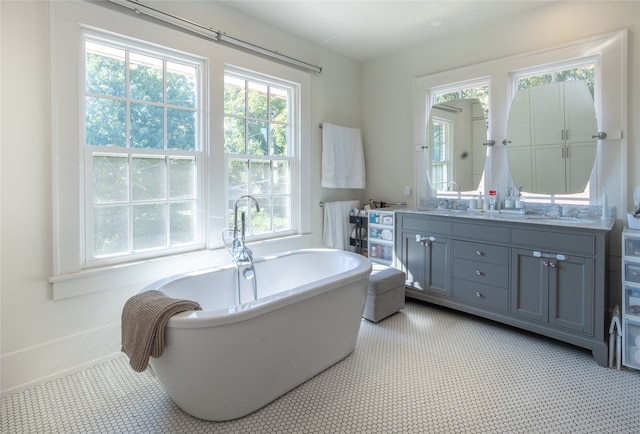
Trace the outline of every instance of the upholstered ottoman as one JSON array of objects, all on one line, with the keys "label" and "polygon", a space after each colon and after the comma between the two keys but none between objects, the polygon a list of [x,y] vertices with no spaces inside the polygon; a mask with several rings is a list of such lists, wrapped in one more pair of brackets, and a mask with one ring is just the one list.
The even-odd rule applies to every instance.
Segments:
[{"label": "upholstered ottoman", "polygon": [[372,272],[369,278],[368,288],[364,308],[363,317],[368,320],[373,322],[377,322],[397,312],[404,307],[405,301],[405,273],[394,268],[374,263]]}]

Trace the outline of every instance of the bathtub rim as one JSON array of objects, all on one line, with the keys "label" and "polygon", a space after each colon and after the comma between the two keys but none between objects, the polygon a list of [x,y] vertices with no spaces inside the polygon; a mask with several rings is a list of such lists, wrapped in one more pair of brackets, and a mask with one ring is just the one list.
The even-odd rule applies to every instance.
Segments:
[{"label": "bathtub rim", "polygon": [[[250,319],[266,313],[319,295],[326,292],[355,283],[362,280],[368,280],[372,267],[372,263],[368,258],[352,252],[334,249],[322,248],[306,248],[286,251],[253,259],[255,263],[274,260],[281,257],[297,254],[309,254],[326,253],[344,256],[356,262],[356,266],[346,271],[259,299],[232,306],[215,309],[182,312],[175,315],[168,320],[167,327],[184,328],[203,328],[230,324]],[[216,266],[184,273],[180,273],[151,283],[138,292],[140,293],[151,290],[160,290],[166,284],[182,279],[236,268],[233,264],[226,264],[221,266]]]}]

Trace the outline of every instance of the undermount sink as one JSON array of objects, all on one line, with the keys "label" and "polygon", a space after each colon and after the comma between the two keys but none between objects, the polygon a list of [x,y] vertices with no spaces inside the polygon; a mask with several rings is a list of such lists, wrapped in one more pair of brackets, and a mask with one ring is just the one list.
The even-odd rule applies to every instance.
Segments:
[{"label": "undermount sink", "polygon": [[452,214],[458,214],[465,213],[469,212],[465,209],[440,209],[438,208],[434,209],[425,209],[431,213],[447,215]]},{"label": "undermount sink", "polygon": [[538,214],[528,214],[524,216],[527,219],[537,219],[555,221],[564,221],[585,222],[589,222],[595,219],[586,217],[568,216],[546,216]]}]

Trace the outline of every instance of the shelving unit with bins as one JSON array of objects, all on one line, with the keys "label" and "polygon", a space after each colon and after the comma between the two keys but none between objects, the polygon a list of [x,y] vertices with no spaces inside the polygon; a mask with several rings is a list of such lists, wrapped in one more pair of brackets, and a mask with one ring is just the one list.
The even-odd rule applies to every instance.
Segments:
[{"label": "shelving unit with bins", "polygon": [[395,218],[394,211],[381,208],[370,210],[368,214],[368,254],[370,261],[390,266],[393,262],[394,240],[394,222]]},{"label": "shelving unit with bins", "polygon": [[351,234],[356,236],[350,236],[350,245],[355,247],[355,252],[359,254],[367,254],[367,242],[366,235],[364,236],[362,235],[367,233],[367,222],[368,220],[366,216],[350,216],[349,220],[351,224],[355,225],[355,232]]},{"label": "shelving unit with bins", "polygon": [[640,369],[640,230],[636,230],[625,227],[623,233],[622,252],[624,268],[623,276],[622,313],[622,334],[623,338],[622,353],[622,365],[636,369]]}]

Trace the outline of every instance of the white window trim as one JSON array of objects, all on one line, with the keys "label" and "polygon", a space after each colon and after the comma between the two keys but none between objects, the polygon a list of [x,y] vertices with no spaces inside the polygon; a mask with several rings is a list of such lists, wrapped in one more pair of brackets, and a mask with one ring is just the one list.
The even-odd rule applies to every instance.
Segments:
[{"label": "white window trim", "polygon": [[[465,89],[488,87],[491,92],[491,81],[490,77],[477,77],[457,82],[449,82],[442,85],[431,87],[427,89],[424,96],[425,106],[425,131],[430,131],[428,124],[430,121],[431,115],[429,111],[436,101],[438,95]],[[463,192],[450,191],[441,188],[437,185],[427,189],[426,184],[427,176],[422,174],[416,169],[416,176],[418,179],[422,176],[425,178],[424,197],[433,197],[434,194],[440,197],[447,198],[462,198]],[[421,170],[427,173],[431,170],[431,157],[430,150],[428,147],[424,149],[423,161],[427,168]],[[484,119],[487,123],[487,140],[491,139],[491,95],[489,95],[488,107],[489,119]],[[485,157],[485,168],[479,187],[482,188],[487,170],[488,154]],[[466,196],[473,197],[474,189],[473,193],[465,192]],[[419,199],[421,190],[415,189],[419,193],[417,196]],[[452,156],[449,159],[451,165]],[[425,134],[421,135],[424,139]]]},{"label": "white window trim", "polygon": [[[601,56],[599,55],[590,55],[575,59],[565,60],[548,64],[535,66],[515,71],[509,73],[510,86],[509,101],[513,101],[518,90],[518,80],[525,77],[541,75],[554,72],[576,68],[582,66],[595,65],[594,96],[594,105],[597,113],[599,107],[597,103],[602,86],[601,74]],[[541,202],[546,203],[565,203],[579,202],[582,200],[572,195],[556,194],[552,194],[526,193],[527,201]],[[591,185],[599,186],[599,179],[601,159],[599,157],[602,147],[598,146],[598,154],[589,181],[589,195],[588,199],[590,204],[595,204],[598,200],[597,189],[592,188]]]},{"label": "white window trim", "polygon": [[[273,77],[268,77],[264,74],[250,71],[231,65],[226,65],[225,72],[250,81],[259,82],[266,85],[274,85],[292,89],[290,104],[291,108],[290,114],[291,118],[290,126],[291,142],[292,149],[290,155],[285,158],[279,158],[280,161],[288,161],[290,165],[291,177],[292,182],[290,186],[291,208],[292,219],[290,230],[278,232],[279,236],[289,236],[300,232],[301,222],[294,210],[300,209],[301,203],[300,196],[301,187],[300,182],[294,182],[300,179],[300,174],[305,172],[300,172],[302,150],[301,141],[301,108],[301,88],[300,84]],[[224,153],[225,179],[225,203],[229,203],[228,190],[228,176],[227,172],[229,159],[237,158],[234,154]],[[249,240],[261,240],[273,238],[273,233],[259,234],[248,237]],[[227,214],[225,215],[227,228],[232,225]],[[260,160],[260,156],[250,156],[251,160]],[[271,156],[267,155],[263,159],[271,162]],[[241,159],[242,155],[237,155]]]},{"label": "white window trim", "polygon": [[471,66],[417,78],[415,82],[414,118],[415,174],[416,205],[420,206],[420,200],[430,197],[426,187],[426,176],[424,168],[425,125],[428,111],[427,102],[429,89],[445,87],[449,84],[482,77],[490,77],[490,94],[489,123],[491,130],[490,139],[495,140],[495,146],[489,148],[485,171],[485,196],[489,187],[498,184],[507,186],[508,170],[502,141],[506,136],[508,113],[512,98],[513,87],[510,83],[510,72],[534,68],[540,65],[558,64],[569,59],[600,58],[600,70],[596,77],[595,105],[599,131],[604,131],[610,136],[607,140],[599,142],[597,158],[598,184],[591,190],[594,198],[602,197],[602,184],[606,184],[610,205],[618,205],[619,209],[625,207],[627,194],[626,137],[623,133],[627,127],[627,30],[621,30],[545,49],[487,62]]},{"label": "white window trim", "polygon": [[[84,123],[81,122],[80,144],[84,158],[85,168],[81,209],[84,208],[85,218],[81,220],[84,248],[81,252],[82,269],[101,267],[138,261],[147,258],[155,258],[159,255],[169,255],[192,251],[205,246],[204,210],[198,206],[196,221],[196,241],[186,246],[171,247],[156,251],[123,254],[100,258],[94,258],[91,232],[93,228],[92,203],[92,171],[91,167],[93,154],[99,153],[135,156],[147,155],[152,156],[165,155],[178,156],[183,155],[196,157],[197,189],[196,205],[206,203],[203,192],[205,185],[205,178],[204,161],[208,152],[204,147],[204,143],[208,143],[207,131],[205,127],[206,121],[203,108],[204,102],[202,96],[208,93],[207,82],[204,78],[208,76],[208,62],[204,59],[185,54],[176,53],[171,50],[156,48],[148,44],[119,36],[111,36],[102,31],[83,28],[81,32],[82,42],[89,40],[104,44],[115,46],[121,49],[140,52],[177,62],[187,64],[198,68],[198,87],[196,109],[198,116],[196,124],[198,128],[196,150],[192,152],[177,150],[163,150],[132,148],[118,148],[90,146],[84,145],[86,141]],[[84,97],[85,92],[82,79],[79,91]],[[83,73],[79,77],[84,77],[84,65],[81,65]]]},{"label": "white window trim", "polygon": [[[49,3],[50,13],[51,47],[52,157],[53,259],[51,282],[55,300],[108,290],[125,289],[129,292],[142,289],[144,285],[170,275],[213,266],[227,265],[231,262],[218,237],[209,235],[205,249],[188,253],[142,260],[125,264],[89,269],[82,269],[83,231],[78,229],[83,218],[82,165],[84,154],[81,144],[80,110],[85,97],[78,85],[83,69],[79,63],[85,56],[80,32],[85,28],[95,28],[143,41],[150,41],[183,52],[201,55],[209,61],[209,101],[222,101],[222,77],[226,63],[300,84],[300,118],[298,122],[299,173],[308,173],[310,169],[311,143],[310,108],[311,77],[309,73],[217,44],[87,2],[58,1]],[[296,234],[255,243],[251,246],[255,255],[262,256],[285,250],[311,247],[310,179],[300,176],[297,185],[299,201]],[[204,162],[205,171],[223,172],[222,146],[223,132],[208,128],[209,120],[204,127],[209,138],[205,145],[212,148]],[[205,209],[205,229],[210,235],[225,226],[226,207],[210,205],[212,209]],[[208,199],[208,204],[224,203],[224,187],[206,181],[203,193]],[[202,107],[208,119],[222,119],[222,104]]]}]

